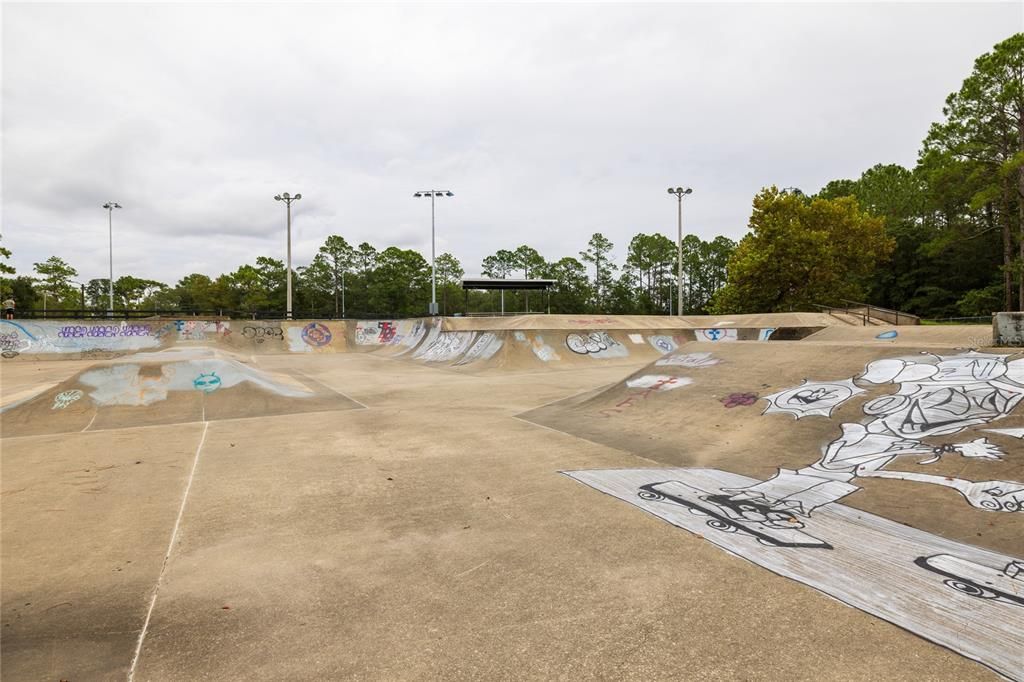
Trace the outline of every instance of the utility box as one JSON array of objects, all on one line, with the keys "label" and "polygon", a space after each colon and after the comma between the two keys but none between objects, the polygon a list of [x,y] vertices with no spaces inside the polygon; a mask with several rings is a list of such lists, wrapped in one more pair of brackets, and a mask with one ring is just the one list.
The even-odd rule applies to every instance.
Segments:
[{"label": "utility box", "polygon": [[993,345],[998,346],[1020,347],[1024,346],[1024,312],[1001,312],[993,314]]}]

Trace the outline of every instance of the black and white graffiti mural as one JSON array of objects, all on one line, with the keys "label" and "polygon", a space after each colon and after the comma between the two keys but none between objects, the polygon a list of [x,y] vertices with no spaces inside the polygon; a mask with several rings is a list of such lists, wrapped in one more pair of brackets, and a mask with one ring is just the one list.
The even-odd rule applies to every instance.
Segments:
[{"label": "black and white graffiti mural", "polygon": [[792,414],[797,419],[812,415],[819,415],[829,417],[834,409],[855,395],[866,392],[854,384],[852,378],[843,381],[827,382],[810,382],[805,380],[801,386],[785,390],[765,397],[770,403],[764,413],[781,412]]},{"label": "black and white graffiti mural", "polygon": [[[972,507],[990,512],[1017,513],[1024,511],[1024,483],[1005,480],[974,481],[938,473],[891,468],[895,462],[910,459],[924,468],[952,455],[978,461],[1002,460],[1007,454],[987,437],[955,438],[969,428],[988,425],[1009,416],[1024,398],[1024,359],[972,351],[948,356],[928,354],[871,361],[860,376],[838,380],[811,381],[764,397],[769,403],[763,414],[786,413],[797,419],[831,417],[836,409],[872,389],[894,384],[896,391],[865,401],[861,421],[840,423],[840,434],[825,446],[816,460],[801,469],[780,468],[772,478],[759,481],[715,469],[618,470],[566,472],[572,478],[629,502],[782,575],[789,576],[981,662],[1008,677],[1024,679],[1020,655],[1024,648],[1021,608],[1024,598],[1024,563],[1021,559],[957,543],[838,503],[859,488],[858,479],[883,478],[953,489]],[[990,428],[984,432],[1024,439],[1024,428]]]},{"label": "black and white graffiti mural", "polygon": [[738,498],[731,492],[750,488],[755,479],[715,469],[687,468],[573,471],[566,475],[599,491],[614,496],[768,570],[800,582],[977,661],[1011,679],[1024,680],[1020,651],[1024,651],[1021,598],[1024,593],[1024,564],[1021,559],[950,540],[845,505],[827,502],[844,483],[820,483],[812,489],[795,490],[784,496],[782,505]]},{"label": "black and white graffiti mural", "polygon": [[565,343],[569,350],[577,354],[601,358],[614,357],[623,357],[628,355],[628,349],[605,332],[601,331],[586,333],[571,333],[567,335]]}]

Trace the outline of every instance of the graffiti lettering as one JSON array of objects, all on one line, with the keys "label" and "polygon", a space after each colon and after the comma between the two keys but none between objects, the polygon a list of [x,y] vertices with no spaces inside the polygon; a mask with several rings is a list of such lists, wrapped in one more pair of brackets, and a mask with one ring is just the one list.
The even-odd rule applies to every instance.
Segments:
[{"label": "graffiti lettering", "polygon": [[578,333],[571,333],[567,335],[565,343],[570,350],[577,354],[610,357],[624,356],[628,354],[627,349],[609,336],[606,332],[596,331],[588,334]]},{"label": "graffiti lettering", "polygon": [[59,338],[91,338],[102,337],[106,338],[117,337],[150,336],[152,332],[149,325],[129,324],[125,323],[118,325],[94,325],[88,326],[80,325],[64,326],[56,333]]},{"label": "graffiti lettering", "polygon": [[267,339],[279,339],[283,338],[283,330],[279,327],[261,327],[245,326],[241,332],[244,337],[254,339],[257,344],[261,344]]},{"label": "graffiti lettering", "polygon": [[382,321],[379,325],[379,329],[378,342],[382,344],[390,343],[395,337],[397,329],[393,322],[387,321]]}]

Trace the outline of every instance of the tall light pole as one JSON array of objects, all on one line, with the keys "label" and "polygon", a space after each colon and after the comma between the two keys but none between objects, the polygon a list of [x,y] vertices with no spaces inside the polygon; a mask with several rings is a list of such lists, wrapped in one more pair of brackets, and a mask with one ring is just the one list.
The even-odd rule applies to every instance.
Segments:
[{"label": "tall light pole", "polygon": [[682,314],[683,295],[682,292],[682,272],[683,268],[682,261],[682,200],[685,195],[691,194],[693,190],[690,188],[677,187],[675,188],[668,188],[668,193],[676,196],[678,201],[678,227],[677,248],[678,252],[677,275],[677,316]]},{"label": "tall light pole", "polygon": [[429,196],[431,200],[431,284],[432,290],[429,314],[433,316],[438,315],[438,307],[436,297],[435,237],[435,201],[436,197],[450,197],[454,196],[452,192],[447,190],[426,190],[413,193],[415,197],[424,197]]},{"label": "tall light pole", "polygon": [[274,197],[275,200],[284,201],[287,207],[287,255],[286,288],[286,319],[292,319],[292,280],[291,276],[292,272],[291,259],[291,202],[300,200],[302,197],[301,193],[291,196],[287,191]]},{"label": "tall light pole", "polygon": [[115,202],[106,202],[103,206],[108,212],[109,246],[109,278],[108,282],[109,288],[109,314],[112,318],[114,307],[113,279],[112,256],[112,212],[115,208],[119,209],[123,207]]}]

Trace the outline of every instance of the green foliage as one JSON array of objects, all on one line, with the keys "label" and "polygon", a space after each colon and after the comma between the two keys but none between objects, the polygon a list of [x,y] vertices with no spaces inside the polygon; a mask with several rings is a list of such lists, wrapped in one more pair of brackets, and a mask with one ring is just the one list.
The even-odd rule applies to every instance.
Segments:
[{"label": "green foliage", "polygon": [[894,247],[892,239],[884,234],[883,220],[862,213],[855,198],[813,199],[779,191],[775,186],[764,190],[755,197],[749,226],[752,232],[743,238],[729,260],[727,285],[715,294],[712,310],[721,313],[763,312],[807,309],[813,304],[835,302],[842,298],[861,300],[864,293],[864,283],[878,265],[886,261]]},{"label": "green foliage", "polygon": [[586,251],[580,251],[580,256],[583,261],[595,264],[594,292],[595,304],[601,307],[605,293],[612,287],[612,273],[616,268],[610,257],[611,252],[614,247],[611,241],[599,233],[594,233],[588,243]]},{"label": "green foliage", "polygon": [[1001,304],[1002,287],[998,283],[982,289],[973,289],[964,294],[956,304],[957,312],[964,317],[987,316],[999,311]]},{"label": "green foliage", "polygon": [[80,298],[78,288],[72,284],[71,279],[79,274],[75,269],[62,259],[53,255],[44,262],[32,264],[37,276],[37,287],[38,293],[45,301],[47,307],[53,309],[74,309],[80,307]]}]

